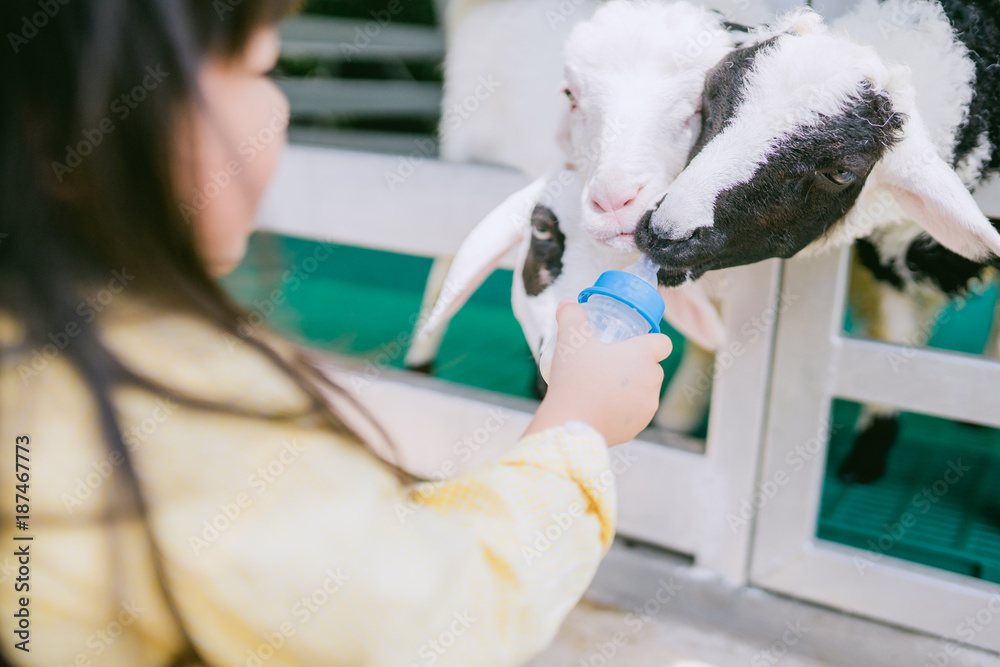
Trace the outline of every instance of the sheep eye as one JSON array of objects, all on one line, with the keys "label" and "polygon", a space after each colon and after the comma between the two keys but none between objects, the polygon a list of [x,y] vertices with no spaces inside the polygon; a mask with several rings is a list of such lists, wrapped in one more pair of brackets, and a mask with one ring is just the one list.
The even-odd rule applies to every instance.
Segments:
[{"label": "sheep eye", "polygon": [[577,102],[575,97],[569,88],[564,88],[563,92],[567,97],[570,102],[572,109],[575,109],[577,105]]},{"label": "sheep eye", "polygon": [[824,177],[833,184],[841,187],[846,186],[856,181],[858,177],[854,172],[847,170],[835,169],[821,172]]}]

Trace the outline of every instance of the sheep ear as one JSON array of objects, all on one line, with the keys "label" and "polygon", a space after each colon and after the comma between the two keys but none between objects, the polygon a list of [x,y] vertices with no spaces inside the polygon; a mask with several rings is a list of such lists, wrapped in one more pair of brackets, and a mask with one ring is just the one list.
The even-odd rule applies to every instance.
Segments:
[{"label": "sheep ear", "polygon": [[445,278],[441,292],[418,336],[423,339],[454,315],[489,275],[507,252],[521,242],[530,222],[530,213],[547,183],[544,176],[511,195],[486,216],[471,232],[462,243]]},{"label": "sheep ear", "polygon": [[911,115],[904,130],[904,138],[876,165],[877,183],[887,188],[905,213],[943,246],[964,257],[979,262],[988,262],[1000,255],[1000,234],[990,223],[956,173],[937,153],[919,116]]},{"label": "sheep ear", "polygon": [[664,319],[686,338],[705,350],[714,351],[723,343],[725,335],[724,325],[718,312],[701,287],[697,282],[689,282],[678,287],[668,288],[661,285],[658,289],[665,303]]}]

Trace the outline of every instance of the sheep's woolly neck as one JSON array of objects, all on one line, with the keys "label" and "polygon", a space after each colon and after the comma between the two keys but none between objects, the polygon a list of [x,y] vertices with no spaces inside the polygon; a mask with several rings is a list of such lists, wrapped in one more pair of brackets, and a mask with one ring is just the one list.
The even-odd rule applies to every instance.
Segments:
[{"label": "sheep's woolly neck", "polygon": [[953,28],[941,5],[934,0],[861,0],[853,11],[833,23],[834,35],[839,30],[846,32],[852,42],[871,47],[889,67],[904,66],[881,83],[893,90],[894,106],[905,113],[909,111],[906,95],[901,93],[909,82],[913,90],[912,103],[926,125],[938,154],[947,160],[953,159],[957,131],[964,121],[973,95],[975,67],[963,42],[957,39]]},{"label": "sheep's woolly neck", "polygon": [[[917,0],[887,0],[876,7],[866,1],[842,23],[856,38],[875,47],[884,58],[909,65],[917,93],[915,101],[938,144],[941,155],[947,157],[970,190],[1000,169],[1000,111],[996,107],[1000,99],[1000,3],[995,0]],[[883,280],[900,289],[909,284],[928,282],[946,294],[963,293],[971,280],[982,274],[983,266],[950,252],[913,225],[890,224],[875,231],[867,254],[861,252],[862,263]]]},{"label": "sheep's woolly neck", "polygon": [[995,0],[886,0],[878,4],[873,0],[863,0],[856,8],[835,23],[836,27],[847,31],[855,41],[872,46],[885,60],[909,66],[916,95],[915,101],[942,156],[950,160],[970,188],[1000,168],[1000,110],[994,109],[1000,97],[1000,3]]},{"label": "sheep's woolly neck", "polygon": [[941,4],[958,37],[967,46],[968,54],[975,67],[975,81],[974,90],[967,117],[958,133],[954,157],[956,168],[966,164],[974,167],[976,162],[980,165],[977,176],[980,180],[1000,170],[1000,111],[997,107],[1000,102],[1000,3],[996,0],[941,0]]},{"label": "sheep's woolly neck", "polygon": [[[930,251],[958,253],[974,266],[1000,256],[1000,233],[989,226],[969,192],[992,159],[994,148],[986,132],[973,144],[962,140],[976,129],[968,128],[976,80],[976,63],[940,3],[933,0],[865,0],[829,29],[813,11],[804,8],[781,17],[775,25],[751,32],[752,44],[739,47],[708,72],[704,87],[701,131],[689,163],[653,209],[647,212],[636,229],[636,246],[677,277],[694,278],[706,271],[842,246],[894,226],[906,232],[909,244],[925,233],[935,240],[926,244]],[[926,278],[943,285],[963,282],[961,277],[926,274],[942,264],[925,251],[926,263],[906,253],[907,244],[877,244],[883,260],[897,262],[902,268],[919,267]]]}]

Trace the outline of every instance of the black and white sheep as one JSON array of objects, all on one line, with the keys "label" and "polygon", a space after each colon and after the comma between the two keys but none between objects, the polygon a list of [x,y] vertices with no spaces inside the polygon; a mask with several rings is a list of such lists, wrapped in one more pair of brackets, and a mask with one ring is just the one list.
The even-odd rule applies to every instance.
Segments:
[{"label": "black and white sheep", "polygon": [[[990,0],[863,0],[854,10],[835,21],[830,31],[811,10],[796,11],[772,28],[761,29],[750,42],[726,56],[706,77],[702,131],[686,168],[638,225],[637,246],[668,269],[667,282],[680,285],[712,270],[857,242],[856,259],[878,282],[874,319],[888,325],[873,333],[889,340],[912,344],[918,331],[926,331],[947,298],[964,293],[975,280],[987,279],[1000,254],[1000,232],[977,206],[970,191],[1000,169],[1000,3]],[[841,472],[847,478],[864,482],[879,477],[896,430],[893,410],[876,407],[862,418],[856,446]]]}]

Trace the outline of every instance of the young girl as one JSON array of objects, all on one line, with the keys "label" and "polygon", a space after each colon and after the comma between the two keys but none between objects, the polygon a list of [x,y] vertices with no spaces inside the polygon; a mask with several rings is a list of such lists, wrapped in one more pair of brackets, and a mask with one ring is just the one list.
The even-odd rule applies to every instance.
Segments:
[{"label": "young girl", "polygon": [[[256,206],[280,156],[286,102],[266,76],[278,56],[277,24],[293,0],[5,0],[0,8],[4,39],[0,65],[0,442],[3,650],[7,662],[26,665],[336,665],[405,667],[431,665],[519,665],[545,646],[586,587],[614,533],[615,493],[605,448],[634,438],[655,412],[669,339],[655,334],[608,346],[586,336],[586,316],[576,304],[559,309],[560,339],[549,390],[523,438],[503,459],[421,492],[369,451],[382,432],[344,391],[324,379],[295,347],[270,333],[247,339],[236,332],[241,313],[213,279],[241,261]],[[422,506],[402,521],[396,509],[413,501]],[[274,136],[244,151],[246,137]],[[552,537],[547,548],[536,548],[539,532]]]}]

